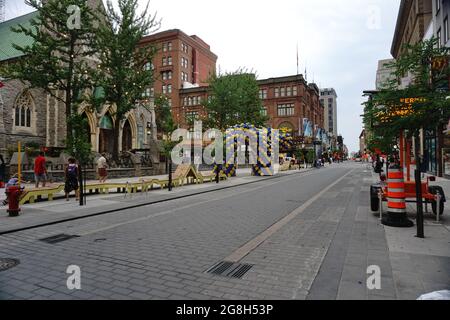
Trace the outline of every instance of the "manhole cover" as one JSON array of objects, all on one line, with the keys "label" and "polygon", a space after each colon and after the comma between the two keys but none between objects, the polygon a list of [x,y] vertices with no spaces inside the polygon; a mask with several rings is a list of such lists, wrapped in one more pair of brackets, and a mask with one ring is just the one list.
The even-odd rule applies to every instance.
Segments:
[{"label": "manhole cover", "polygon": [[0,258],[0,271],[4,271],[8,269],[12,268],[16,266],[20,263],[20,261],[16,259],[4,258]]}]

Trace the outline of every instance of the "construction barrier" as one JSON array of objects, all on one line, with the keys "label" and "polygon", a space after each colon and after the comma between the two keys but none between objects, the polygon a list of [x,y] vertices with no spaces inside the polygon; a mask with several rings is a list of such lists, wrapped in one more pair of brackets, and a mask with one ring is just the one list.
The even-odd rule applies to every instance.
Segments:
[{"label": "construction barrier", "polygon": [[414,225],[412,221],[407,218],[406,211],[406,200],[405,185],[403,171],[399,166],[394,164],[389,168],[387,184],[387,189],[388,211],[386,216],[381,220],[384,225],[395,227],[411,227]]}]

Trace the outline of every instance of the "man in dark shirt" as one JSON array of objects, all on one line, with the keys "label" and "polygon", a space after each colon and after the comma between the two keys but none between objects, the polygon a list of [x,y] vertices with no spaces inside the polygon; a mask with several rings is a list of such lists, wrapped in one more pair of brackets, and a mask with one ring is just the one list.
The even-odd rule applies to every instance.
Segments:
[{"label": "man in dark shirt", "polygon": [[39,183],[42,182],[42,186],[45,187],[46,181],[46,176],[47,172],[46,165],[46,160],[43,152],[40,152],[38,157],[35,160],[34,170],[35,176],[36,188],[39,188]]}]

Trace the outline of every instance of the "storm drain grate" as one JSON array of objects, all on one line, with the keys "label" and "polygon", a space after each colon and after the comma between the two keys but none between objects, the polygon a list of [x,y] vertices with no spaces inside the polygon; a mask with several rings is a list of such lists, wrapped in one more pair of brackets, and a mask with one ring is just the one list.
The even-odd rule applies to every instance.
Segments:
[{"label": "storm drain grate", "polygon": [[76,235],[59,234],[53,236],[41,239],[39,240],[50,244],[53,244],[68,240],[70,239],[80,237]]},{"label": "storm drain grate", "polygon": [[212,267],[205,272],[208,273],[216,275],[225,277],[238,278],[242,278],[253,266],[254,265],[235,263],[224,261],[222,261]]},{"label": "storm drain grate", "polygon": [[17,259],[5,258],[0,258],[0,271],[4,271],[14,267],[18,265],[21,262]]}]

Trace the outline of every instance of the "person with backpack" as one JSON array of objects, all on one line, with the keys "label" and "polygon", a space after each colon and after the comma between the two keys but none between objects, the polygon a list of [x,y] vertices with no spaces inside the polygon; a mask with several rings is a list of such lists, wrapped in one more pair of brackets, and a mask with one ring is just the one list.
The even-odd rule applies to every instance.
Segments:
[{"label": "person with backpack", "polygon": [[69,158],[68,162],[69,162],[65,169],[65,189],[64,187],[66,197],[66,201],[69,201],[69,196],[70,192],[75,191],[76,200],[79,200],[79,194],[78,173],[78,167],[74,158]]}]

